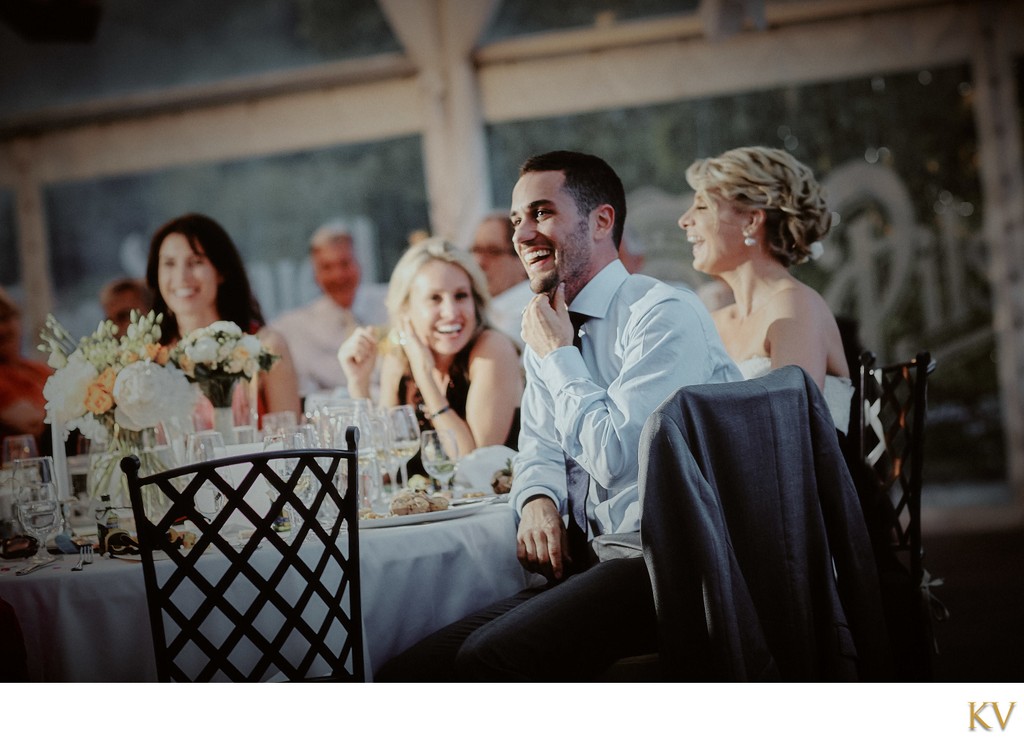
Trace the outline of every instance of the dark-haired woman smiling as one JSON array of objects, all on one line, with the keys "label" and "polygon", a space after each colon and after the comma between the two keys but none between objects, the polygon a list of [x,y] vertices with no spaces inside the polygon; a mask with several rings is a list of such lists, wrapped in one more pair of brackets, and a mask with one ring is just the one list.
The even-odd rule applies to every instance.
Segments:
[{"label": "dark-haired woman smiling", "polygon": [[[208,326],[219,320],[233,321],[245,332],[257,334],[266,348],[279,357],[270,370],[257,376],[258,413],[293,411],[298,418],[301,412],[297,375],[286,343],[280,335],[265,326],[259,304],[252,293],[247,274],[236,246],[224,229],[210,217],[192,213],[175,218],[158,229],[151,240],[147,268],[147,283],[154,292],[154,309],[164,315],[162,326],[162,343],[171,344],[194,330]],[[240,412],[251,411],[248,401],[249,389],[238,388],[235,397],[236,423],[240,421]]]}]

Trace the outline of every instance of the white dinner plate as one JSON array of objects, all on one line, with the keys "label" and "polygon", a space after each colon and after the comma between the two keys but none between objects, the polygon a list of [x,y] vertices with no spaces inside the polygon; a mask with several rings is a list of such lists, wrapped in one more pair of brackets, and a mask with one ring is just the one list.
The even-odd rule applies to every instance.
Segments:
[{"label": "white dinner plate", "polygon": [[479,498],[480,502],[469,502],[449,508],[445,510],[383,518],[361,519],[359,523],[360,529],[389,527],[420,524],[441,521],[465,516],[475,513],[491,504],[491,502],[485,502],[486,498]]}]

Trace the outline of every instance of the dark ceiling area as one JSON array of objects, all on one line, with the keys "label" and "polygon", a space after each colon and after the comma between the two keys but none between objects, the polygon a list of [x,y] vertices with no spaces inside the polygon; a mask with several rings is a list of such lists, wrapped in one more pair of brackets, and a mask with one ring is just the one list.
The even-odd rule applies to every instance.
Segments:
[{"label": "dark ceiling area", "polygon": [[20,36],[30,42],[84,43],[91,42],[95,37],[102,13],[102,0],[0,0],[0,20],[11,28]]}]

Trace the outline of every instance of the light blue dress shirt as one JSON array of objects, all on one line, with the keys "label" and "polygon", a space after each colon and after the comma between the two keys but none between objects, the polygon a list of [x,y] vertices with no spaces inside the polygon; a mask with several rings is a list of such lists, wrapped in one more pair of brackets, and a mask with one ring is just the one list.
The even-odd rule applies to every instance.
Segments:
[{"label": "light blue dress shirt", "polygon": [[526,386],[522,401],[519,452],[514,463],[511,499],[518,514],[528,499],[539,494],[553,498],[563,516],[567,513],[564,451],[580,462],[591,478],[586,508],[592,535],[639,530],[638,477],[638,440],[646,419],[675,389],[692,384],[743,380],[742,375],[726,352],[706,307],[694,293],[639,274],[630,275],[617,259],[600,271],[575,298],[569,308],[590,318],[581,328],[582,353],[573,346],[560,347],[541,359],[527,346],[524,359]]}]

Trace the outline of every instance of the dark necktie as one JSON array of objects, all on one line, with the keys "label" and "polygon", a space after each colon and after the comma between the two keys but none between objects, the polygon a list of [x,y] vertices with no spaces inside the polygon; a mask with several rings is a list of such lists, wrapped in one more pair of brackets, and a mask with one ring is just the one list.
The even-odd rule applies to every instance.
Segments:
[{"label": "dark necktie", "polygon": [[[586,503],[589,487],[589,476],[585,469],[570,456],[565,454],[565,461],[569,517],[567,530],[569,553],[573,560],[573,571],[580,571],[588,567],[589,551],[587,536],[588,522],[586,512]],[[574,330],[573,345],[582,352],[580,328],[590,317],[577,313],[569,312]]]}]

